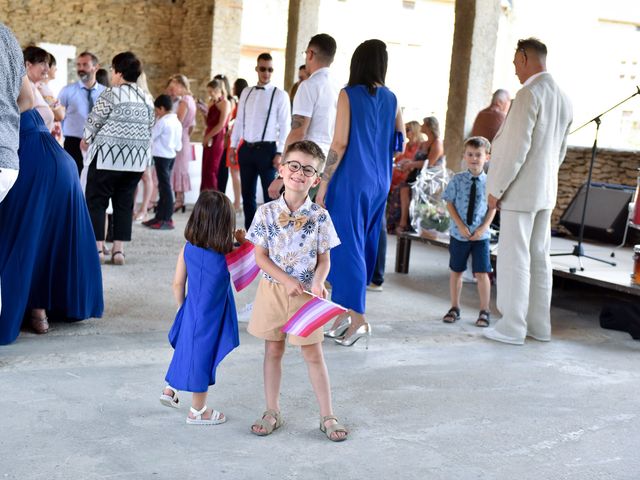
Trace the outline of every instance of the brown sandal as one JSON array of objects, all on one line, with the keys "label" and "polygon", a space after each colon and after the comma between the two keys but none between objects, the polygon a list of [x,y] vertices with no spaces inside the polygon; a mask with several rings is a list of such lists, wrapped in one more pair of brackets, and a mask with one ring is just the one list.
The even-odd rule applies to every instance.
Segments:
[{"label": "brown sandal", "polygon": [[[348,437],[349,432],[342,424],[338,423],[338,418],[332,415],[327,416],[322,416],[320,419],[320,430],[326,435],[328,439],[334,442],[340,442],[346,440]],[[333,434],[337,432],[342,432],[346,434],[342,437],[332,437],[332,433]],[[324,423],[330,420],[333,420],[337,422],[328,426]]]},{"label": "brown sandal", "polygon": [[117,265],[125,265],[125,254],[121,251],[115,251],[114,253],[113,251],[111,258],[112,264]]},{"label": "brown sandal", "polygon": [[[251,432],[258,436],[265,436],[269,435],[279,428],[284,425],[284,420],[283,420],[280,412],[270,409],[265,411],[262,415],[262,417],[254,422],[251,427]],[[275,421],[275,425],[266,419],[267,416],[271,416]],[[263,432],[254,430],[254,427],[259,427],[265,430]]]}]

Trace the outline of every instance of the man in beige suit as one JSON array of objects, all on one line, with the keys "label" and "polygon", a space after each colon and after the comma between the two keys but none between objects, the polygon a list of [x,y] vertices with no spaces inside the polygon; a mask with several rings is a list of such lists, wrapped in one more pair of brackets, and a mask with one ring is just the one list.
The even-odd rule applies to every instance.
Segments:
[{"label": "man in beige suit", "polygon": [[539,341],[549,341],[551,337],[550,310],[552,283],[552,269],[549,255],[551,213],[556,203],[558,170],[565,156],[568,132],[572,119],[571,103],[546,70],[547,47],[537,39],[530,38],[518,42],[514,58],[515,72],[523,86],[518,92],[502,127],[495,137],[492,148],[492,157],[487,180],[488,203],[490,208],[497,206],[501,211],[501,225],[497,269],[498,273],[497,304],[502,316],[493,329],[488,329],[484,334],[488,339],[521,346],[527,336]]}]

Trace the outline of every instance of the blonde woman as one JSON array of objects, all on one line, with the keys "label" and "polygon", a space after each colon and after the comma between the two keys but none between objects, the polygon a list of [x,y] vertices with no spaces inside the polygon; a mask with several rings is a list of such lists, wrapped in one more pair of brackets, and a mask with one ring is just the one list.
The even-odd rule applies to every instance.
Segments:
[{"label": "blonde woman", "polygon": [[178,104],[176,113],[183,126],[182,143],[182,150],[177,153],[172,174],[172,182],[174,190],[176,194],[176,201],[174,207],[174,212],[181,210],[185,212],[184,193],[190,191],[191,187],[189,175],[189,161],[193,160],[193,154],[190,141],[190,136],[195,125],[195,120],[197,108],[196,103],[190,90],[190,86],[189,81],[186,76],[179,74],[171,76],[167,89],[167,93],[173,97],[178,99]]},{"label": "blonde woman", "polygon": [[427,140],[421,144],[413,160],[405,159],[398,163],[399,167],[408,172],[409,172],[406,182],[400,186],[400,192],[401,212],[399,222],[396,228],[396,233],[400,233],[411,230],[409,218],[409,208],[411,197],[411,184],[416,181],[418,175],[427,161],[429,169],[430,168],[444,164],[444,155],[443,142],[440,136],[440,129],[438,120],[434,116],[424,117],[421,131],[427,136]]},{"label": "blonde woman", "polygon": [[396,157],[392,177],[391,188],[388,201],[387,212],[387,232],[394,232],[399,223],[401,215],[401,207],[400,194],[401,188],[407,184],[407,178],[411,172],[404,168],[405,162],[413,161],[421,146],[426,141],[426,136],[422,133],[420,123],[416,121],[410,121],[405,126],[408,141],[403,152]]},{"label": "blonde woman", "polygon": [[[137,196],[141,182],[143,190],[142,198],[142,202],[139,209],[134,212],[134,221],[138,222],[142,222],[146,220],[147,214],[152,198],[157,198],[158,194],[154,181],[152,172],[154,168],[151,160],[149,165],[144,172],[134,195],[134,200]],[[144,70],[137,79],[136,83],[149,97],[153,99],[148,86],[147,77]]]}]

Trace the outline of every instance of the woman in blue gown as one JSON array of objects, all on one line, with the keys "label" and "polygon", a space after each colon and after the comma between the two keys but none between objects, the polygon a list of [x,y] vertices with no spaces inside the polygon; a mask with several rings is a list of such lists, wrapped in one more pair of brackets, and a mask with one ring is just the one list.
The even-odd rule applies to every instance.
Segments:
[{"label": "woman in blue gown", "polygon": [[[388,58],[385,43],[376,39],[366,41],[357,47],[351,60],[349,83],[339,94],[334,137],[328,156],[316,202],[326,205],[342,244],[331,250],[331,269],[328,279],[332,286],[332,300],[349,309],[348,313],[338,318],[333,326],[344,334],[343,338],[335,340],[342,345],[351,347],[358,339],[371,335],[371,329],[364,316],[366,286],[371,280],[376,261],[378,244],[388,191],[390,187],[396,132],[404,133],[404,126],[395,95],[384,85]],[[345,325],[350,316],[350,324],[347,330],[338,328],[341,324]]]},{"label": "woman in blue gown", "polygon": [[0,206],[0,270],[2,305],[0,316],[0,345],[13,342],[17,337],[25,314],[45,327],[39,333],[45,333],[47,328],[45,311],[58,317],[75,320],[101,316],[103,312],[103,296],[101,272],[93,231],[74,161],[51,135],[36,109],[21,113],[19,155],[20,169],[16,183]]}]

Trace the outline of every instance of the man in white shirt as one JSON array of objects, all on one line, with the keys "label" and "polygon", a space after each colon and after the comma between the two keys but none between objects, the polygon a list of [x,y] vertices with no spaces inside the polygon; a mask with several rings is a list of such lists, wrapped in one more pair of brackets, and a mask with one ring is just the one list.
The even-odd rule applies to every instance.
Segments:
[{"label": "man in white shirt", "polygon": [[503,316],[493,328],[484,332],[485,337],[500,342],[519,345],[523,344],[526,336],[539,341],[549,341],[551,337],[550,309],[552,288],[552,270],[549,256],[551,212],[555,205],[557,194],[558,170],[565,157],[569,130],[572,119],[571,103],[546,70],[547,47],[537,39],[531,38],[518,42],[514,58],[515,73],[524,87],[518,91],[504,122],[493,141],[491,164],[488,171],[487,186],[489,208],[501,208],[501,222],[497,266],[498,275],[497,306]]},{"label": "man in white shirt", "polygon": [[[268,202],[268,187],[275,177],[289,131],[290,115],[290,103],[288,94],[270,83],[273,71],[271,54],[263,53],[258,56],[255,70],[258,74],[258,85],[244,89],[239,100],[236,119],[231,139],[230,154],[233,159],[237,153],[241,179],[245,229],[249,229],[256,211],[256,187],[259,176],[265,198]],[[241,138],[244,143],[238,148]]]},{"label": "man in white shirt", "polygon": [[[306,56],[306,71],[310,75],[308,79],[300,83],[293,102],[291,129],[286,140],[285,146],[301,140],[310,140],[319,145],[326,157],[333,138],[336,116],[337,101],[339,93],[341,87],[331,75],[329,67],[333,62],[337,47],[336,42],[330,35],[321,33],[312,37],[305,52]],[[282,186],[282,179],[276,179],[270,187],[269,194],[272,198],[276,198]],[[324,168],[324,163],[319,167],[320,173]]]}]

